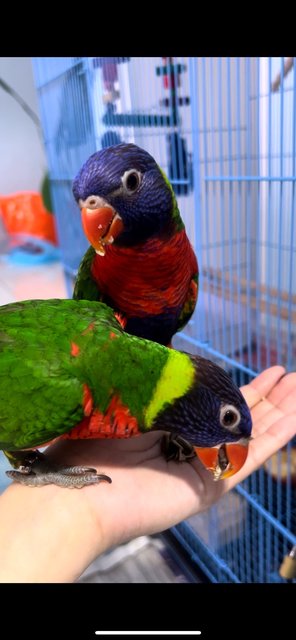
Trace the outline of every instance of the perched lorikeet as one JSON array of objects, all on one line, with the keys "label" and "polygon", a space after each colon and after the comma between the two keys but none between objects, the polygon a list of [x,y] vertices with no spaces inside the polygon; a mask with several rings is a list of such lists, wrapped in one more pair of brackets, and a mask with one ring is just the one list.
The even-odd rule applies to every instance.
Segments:
[{"label": "perched lorikeet", "polygon": [[[251,428],[250,413],[241,393],[227,373],[213,363],[203,358],[182,353],[150,341],[129,335],[124,331],[111,308],[97,302],[55,299],[51,300],[31,300],[0,306],[0,446],[14,465],[22,464],[18,470],[7,472],[9,476],[29,485],[55,483],[64,486],[83,486],[109,477],[96,474],[95,470],[81,467],[50,469],[42,454],[22,450],[36,447],[60,436],[68,438],[126,438],[154,429],[166,431],[170,435],[166,440],[165,451],[168,458],[186,459],[197,454],[207,467],[212,468],[216,478],[232,474],[241,467],[246,457]],[[224,445],[220,448],[208,449],[218,445]]]},{"label": "perched lorikeet", "polygon": [[134,144],[121,143],[94,153],[85,163],[74,180],[73,187],[74,196],[81,209],[84,232],[92,246],[88,249],[81,262],[74,290],[73,298],[103,301],[121,313],[126,320],[126,332],[167,345],[171,342],[172,336],[188,322],[195,308],[198,291],[198,267],[197,260],[186,233],[173,190],[168,180],[151,155]]}]

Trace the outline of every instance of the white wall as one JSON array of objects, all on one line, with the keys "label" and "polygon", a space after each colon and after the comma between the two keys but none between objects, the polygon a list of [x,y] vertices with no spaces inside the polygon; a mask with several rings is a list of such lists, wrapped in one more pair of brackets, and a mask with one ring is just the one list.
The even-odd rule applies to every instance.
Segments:
[{"label": "white wall", "polygon": [[[6,194],[23,190],[40,190],[42,178],[46,170],[46,161],[43,146],[34,123],[17,102],[0,87],[0,194]],[[22,58],[0,57],[0,77],[17,92],[35,113],[39,115],[36,91],[34,85],[31,59],[27,57]]]}]

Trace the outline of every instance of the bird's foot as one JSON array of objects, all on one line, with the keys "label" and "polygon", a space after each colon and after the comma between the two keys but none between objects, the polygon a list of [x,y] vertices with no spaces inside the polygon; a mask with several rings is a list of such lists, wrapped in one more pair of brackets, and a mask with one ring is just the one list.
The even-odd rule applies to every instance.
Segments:
[{"label": "bird's foot", "polygon": [[97,484],[102,481],[112,482],[111,478],[104,474],[98,474],[95,468],[80,466],[66,466],[58,465],[49,461],[45,455],[36,450],[16,452],[10,452],[9,458],[18,469],[6,471],[6,475],[17,482],[29,486],[43,486],[49,484],[54,484],[66,488],[81,488],[88,485]]},{"label": "bird's foot", "polygon": [[192,459],[196,457],[194,450],[191,444],[186,441],[182,436],[176,434],[170,433],[166,433],[163,437],[161,444],[161,449],[167,461],[172,460],[180,461],[184,461]]}]

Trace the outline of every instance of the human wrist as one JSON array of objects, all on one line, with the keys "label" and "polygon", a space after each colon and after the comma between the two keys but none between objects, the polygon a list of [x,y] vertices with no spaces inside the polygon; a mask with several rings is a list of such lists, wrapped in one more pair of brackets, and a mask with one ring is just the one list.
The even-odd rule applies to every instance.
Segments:
[{"label": "human wrist", "polygon": [[107,545],[105,538],[101,541],[101,531],[99,518],[94,513],[89,496],[94,487],[71,491],[51,485],[36,489],[13,484],[0,497],[0,517],[1,521],[0,546],[2,557],[0,575],[0,582],[73,582],[92,561]]}]

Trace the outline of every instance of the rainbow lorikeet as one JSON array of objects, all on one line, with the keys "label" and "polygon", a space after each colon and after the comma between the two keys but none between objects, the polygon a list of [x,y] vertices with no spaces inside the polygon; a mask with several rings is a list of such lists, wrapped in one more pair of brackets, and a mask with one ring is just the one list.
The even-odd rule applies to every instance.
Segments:
[{"label": "rainbow lorikeet", "polygon": [[213,363],[198,356],[192,356],[128,334],[124,331],[113,310],[101,302],[54,299],[50,300],[31,300],[0,306],[0,445],[14,466],[21,464],[18,470],[7,472],[10,477],[30,485],[39,485],[53,482],[62,486],[80,486],[97,482],[108,477],[96,474],[95,470],[82,467],[51,469],[41,454],[23,450],[43,445],[58,437],[71,438],[125,438],[152,430],[167,431],[164,450],[167,458],[186,459],[197,454],[207,467],[212,469],[216,478],[232,474],[241,467],[246,457],[251,428],[250,412],[242,395],[227,373]]},{"label": "rainbow lorikeet", "polygon": [[172,336],[188,322],[195,308],[198,292],[198,266],[195,254],[187,236],[174,193],[168,180],[151,155],[134,144],[121,143],[94,153],[85,163],[74,180],[73,187],[74,196],[81,209],[83,229],[92,246],[86,252],[81,262],[74,290],[73,298],[103,301],[122,314],[126,321],[125,329],[129,333],[167,345],[171,342]]}]

